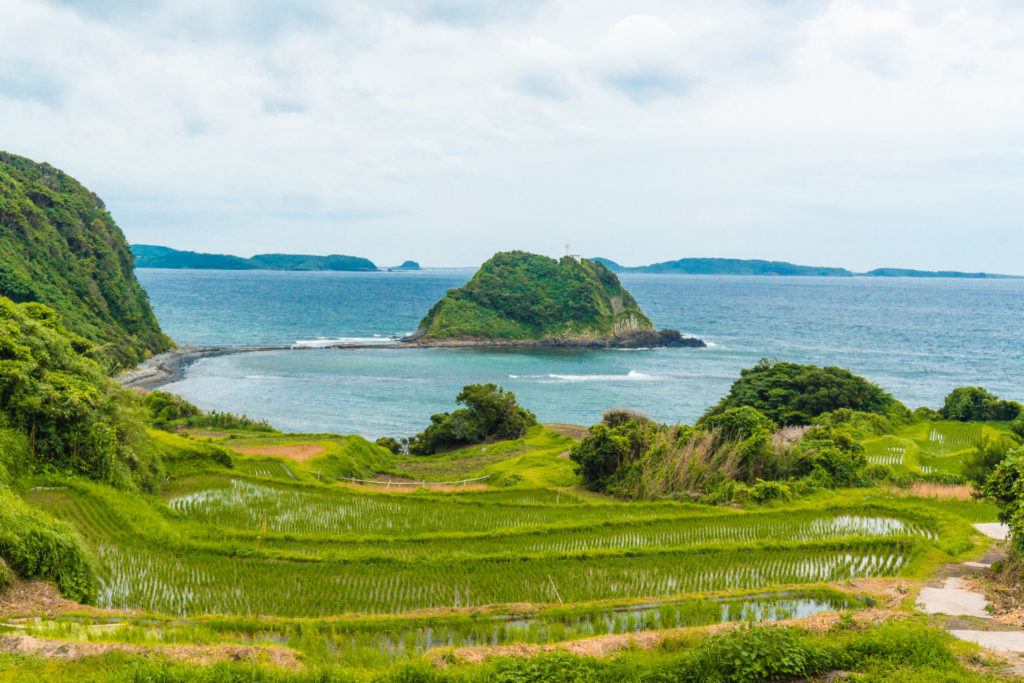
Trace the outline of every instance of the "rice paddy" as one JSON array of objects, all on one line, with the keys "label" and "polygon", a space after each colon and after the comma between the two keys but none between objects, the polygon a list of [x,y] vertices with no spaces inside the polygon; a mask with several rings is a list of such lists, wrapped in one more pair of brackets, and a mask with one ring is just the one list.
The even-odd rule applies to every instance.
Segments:
[{"label": "rice paddy", "polygon": [[[492,474],[486,485],[464,489],[391,489],[344,484],[323,468],[333,453],[305,463],[260,454],[236,458],[234,468],[184,473],[168,482],[161,497],[120,492],[78,480],[54,480],[28,494],[32,502],[75,526],[95,557],[100,587],[97,605],[125,613],[121,625],[60,621],[54,626],[88,639],[288,645],[351,666],[388,665],[441,648],[538,643],[732,621],[769,621],[864,605],[860,599],[825,587],[867,579],[913,575],[924,560],[968,537],[937,500],[924,509],[916,502],[868,491],[848,496],[835,494],[772,507],[741,509],[676,501],[620,502],[565,484],[564,442],[544,433],[531,435],[535,450],[525,442],[492,445],[401,467],[445,479]],[[982,433],[936,423],[864,443],[870,462],[922,472],[940,458],[956,464],[963,443],[975,443]],[[394,469],[377,478],[409,476]],[[529,477],[505,479],[523,470]]]},{"label": "rice paddy", "polygon": [[219,614],[318,617],[340,614],[394,615],[422,609],[459,609],[508,604],[568,604],[617,599],[671,600],[688,594],[762,589],[898,574],[914,555],[914,549],[937,539],[937,530],[917,517],[863,507],[742,512],[672,503],[585,503],[571,497],[541,495],[529,490],[485,493],[396,495],[359,492],[336,486],[293,485],[227,475],[193,481],[197,488],[166,501],[104,496],[99,489],[80,486],[36,491],[35,501],[76,526],[99,557],[100,606],[188,616]]}]

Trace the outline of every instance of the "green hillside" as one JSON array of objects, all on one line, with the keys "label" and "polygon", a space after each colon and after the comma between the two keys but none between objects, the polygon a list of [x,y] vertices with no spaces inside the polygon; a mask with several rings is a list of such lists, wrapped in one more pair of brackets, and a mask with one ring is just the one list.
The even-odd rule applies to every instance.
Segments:
[{"label": "green hillside", "polygon": [[147,356],[171,348],[172,341],[162,333],[144,291],[134,277],[132,256],[122,233],[100,199],[72,177],[54,167],[0,151],[0,294],[18,302],[34,301],[44,303],[59,312],[65,327],[97,344],[95,356],[109,368],[129,367]]},{"label": "green hillside", "polygon": [[414,339],[421,342],[470,341],[601,343],[634,338],[654,338],[659,334],[629,292],[622,287],[616,275],[598,262],[566,256],[559,260],[520,251],[498,253],[483,264],[466,285],[450,291],[434,305],[421,322]]},{"label": "green hillside", "polygon": [[230,255],[183,251],[161,246],[137,244],[130,247],[135,259],[135,267],[146,268],[179,269],[252,270],[325,271],[377,271],[377,265],[365,258],[338,254],[326,255],[281,254],[277,253],[259,254],[249,258]]}]

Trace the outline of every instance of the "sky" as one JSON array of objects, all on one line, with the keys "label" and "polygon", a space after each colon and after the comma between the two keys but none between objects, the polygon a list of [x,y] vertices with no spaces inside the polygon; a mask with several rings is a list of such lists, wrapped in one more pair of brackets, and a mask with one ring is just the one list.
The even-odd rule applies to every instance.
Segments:
[{"label": "sky", "polygon": [[474,266],[498,250],[523,249],[557,256],[566,250],[634,265],[694,256],[774,259],[858,269],[891,266],[1024,273],[1024,4],[1015,0],[827,1],[794,0],[627,1],[463,0],[279,1],[115,0],[0,1],[0,148],[63,168],[101,196],[130,242],[242,255],[264,252],[353,254],[390,266],[410,258],[432,266]]}]

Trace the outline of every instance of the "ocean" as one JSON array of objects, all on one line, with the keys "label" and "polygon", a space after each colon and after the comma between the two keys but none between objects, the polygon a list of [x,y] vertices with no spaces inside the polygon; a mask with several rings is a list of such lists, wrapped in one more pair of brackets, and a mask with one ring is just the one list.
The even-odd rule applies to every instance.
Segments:
[{"label": "ocean", "polygon": [[[658,327],[673,327],[708,341],[707,349],[583,350],[301,349],[238,354],[201,359],[188,368],[183,379],[165,387],[204,408],[237,412],[264,419],[282,430],[402,436],[422,430],[432,414],[454,408],[453,398],[464,384],[492,381],[510,390],[543,421],[592,425],[608,407],[629,407],[666,422],[692,422],[725,394],[741,370],[765,358],[844,367],[875,381],[911,407],[939,405],[954,386],[981,385],[1008,399],[1024,400],[1024,280],[695,276],[624,274],[620,278]],[[136,274],[146,290],[162,327],[176,342],[200,345],[315,345],[329,339],[371,343],[412,332],[434,301],[472,276],[472,269],[382,273],[169,270],[139,269]]]}]

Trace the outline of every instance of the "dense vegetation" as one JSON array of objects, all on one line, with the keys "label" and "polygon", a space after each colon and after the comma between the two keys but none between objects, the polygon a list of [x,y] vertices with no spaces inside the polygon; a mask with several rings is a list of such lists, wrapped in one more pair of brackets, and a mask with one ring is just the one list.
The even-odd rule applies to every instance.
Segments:
[{"label": "dense vegetation", "polygon": [[[32,476],[77,476],[124,490],[156,490],[171,469],[187,462],[207,462],[230,467],[230,455],[219,447],[180,440],[175,442],[157,439],[147,430],[150,421],[137,395],[118,387],[89,356],[91,342],[64,329],[56,311],[36,302],[18,304],[0,297],[0,560],[20,576],[51,579],[67,597],[86,602],[95,599],[97,584],[93,563],[70,527],[23,503],[14,491]],[[209,419],[201,413],[194,413],[190,420]]]},{"label": "dense vegetation", "polygon": [[141,404],[148,410],[151,424],[156,428],[167,430],[186,428],[236,429],[253,431],[270,432],[276,431],[265,421],[260,421],[226,412],[212,411],[204,411],[177,395],[161,391],[152,391],[145,395]]},{"label": "dense vegetation", "polygon": [[24,456],[29,461],[13,465],[20,471],[62,470],[121,486],[141,483],[151,487],[159,476],[160,466],[156,459],[147,456],[139,446],[142,441],[142,426],[133,397],[106,377],[101,367],[85,355],[91,347],[87,341],[66,331],[53,310],[36,303],[17,304],[0,297],[0,425],[12,430],[25,440]]},{"label": "dense vegetation", "polygon": [[47,164],[42,164],[0,151],[0,294],[17,302],[41,302],[58,311],[66,328],[96,344],[93,355],[107,368],[130,367],[150,354],[169,349],[171,341],[162,333],[150,307],[147,296],[134,277],[131,253],[121,232],[99,198],[67,174]]},{"label": "dense vegetation", "polygon": [[[410,439],[408,446],[410,452],[417,455],[429,455],[472,444],[493,440],[517,439],[523,436],[528,428],[537,423],[534,414],[518,405],[515,395],[494,384],[466,385],[456,398],[456,402],[465,406],[452,412],[436,414],[431,418],[431,424],[423,431]],[[385,446],[394,451],[394,444],[386,441]]]},{"label": "dense vegetation", "polygon": [[246,270],[327,271],[375,271],[379,268],[366,258],[343,255],[261,254],[246,258],[230,255],[183,251],[161,246],[136,244],[131,246],[131,250],[135,257],[135,266],[140,268]]},{"label": "dense vegetation", "polygon": [[741,376],[732,386],[728,394],[714,407],[707,412],[709,417],[733,407],[748,406],[756,408],[780,425],[806,425],[819,415],[841,409],[888,415],[909,415],[909,411],[882,388],[844,369],[773,361],[765,359],[752,368],[741,371]]},{"label": "dense vegetation", "polygon": [[782,428],[754,407],[743,406],[726,409],[704,419],[695,427],[661,425],[641,416],[612,411],[571,451],[571,459],[579,465],[581,478],[587,487],[629,498],[654,499],[666,496],[684,496],[712,503],[787,500],[799,493],[807,493],[817,489],[869,484],[871,480],[863,447],[859,445],[853,423],[863,421],[859,414],[839,411],[823,415],[808,428]]},{"label": "dense vegetation", "polygon": [[988,421],[1012,421],[1024,414],[1024,407],[1018,402],[1003,400],[981,387],[960,387],[951,392],[946,398],[943,406],[940,412],[944,418],[949,420],[969,422]]},{"label": "dense vegetation", "polygon": [[654,327],[612,272],[599,263],[567,256],[558,261],[548,257],[517,251],[499,253],[483,264],[466,285],[450,291],[432,307],[420,324],[416,337],[421,340],[499,340],[522,341],[562,340],[606,340],[654,333]]}]

